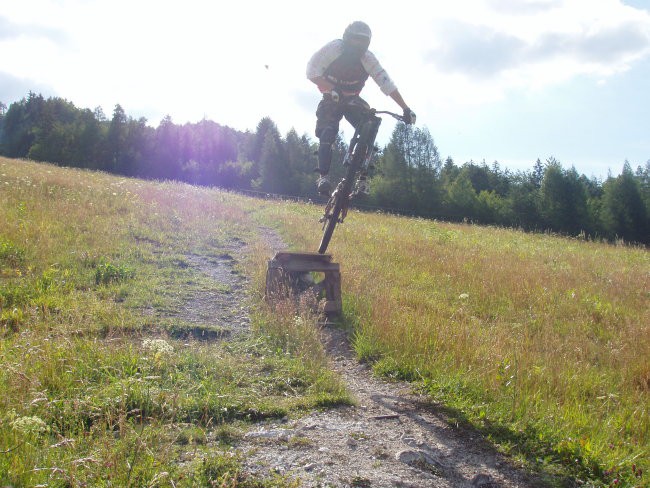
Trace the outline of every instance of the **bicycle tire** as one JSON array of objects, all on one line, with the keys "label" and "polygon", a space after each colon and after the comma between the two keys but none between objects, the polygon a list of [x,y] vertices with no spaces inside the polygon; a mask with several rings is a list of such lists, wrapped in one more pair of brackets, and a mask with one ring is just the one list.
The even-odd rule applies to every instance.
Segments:
[{"label": "bicycle tire", "polygon": [[331,214],[327,217],[328,221],[327,221],[319,247],[318,252],[320,254],[324,254],[329,244],[335,228],[338,221],[342,206],[340,202],[340,197],[338,197],[333,210]]},{"label": "bicycle tire", "polygon": [[327,218],[328,220],[325,226],[322,238],[319,246],[318,253],[324,254],[329,244],[335,228],[338,222],[344,203],[350,199],[350,196],[357,172],[365,156],[367,149],[366,145],[364,150],[364,145],[357,144],[354,156],[351,162],[346,175],[345,182],[343,186],[337,195],[332,212]]},{"label": "bicycle tire", "polygon": [[326,216],[327,220],[319,247],[318,254],[324,254],[331,240],[335,228],[337,224],[345,202],[349,202],[351,191],[358,172],[366,156],[368,149],[368,139],[370,136],[371,123],[366,123],[361,130],[360,136],[354,148],[353,156],[345,178],[344,184],[337,195],[332,212],[329,216]]}]

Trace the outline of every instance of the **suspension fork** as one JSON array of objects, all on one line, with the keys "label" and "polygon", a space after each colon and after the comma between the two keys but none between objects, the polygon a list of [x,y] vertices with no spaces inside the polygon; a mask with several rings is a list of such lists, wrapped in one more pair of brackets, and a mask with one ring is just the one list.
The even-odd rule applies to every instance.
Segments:
[{"label": "suspension fork", "polygon": [[366,143],[368,147],[366,157],[362,165],[362,171],[367,171],[373,157],[375,153],[375,142],[381,122],[381,118],[373,114],[372,113],[369,122],[369,127],[367,136]]}]

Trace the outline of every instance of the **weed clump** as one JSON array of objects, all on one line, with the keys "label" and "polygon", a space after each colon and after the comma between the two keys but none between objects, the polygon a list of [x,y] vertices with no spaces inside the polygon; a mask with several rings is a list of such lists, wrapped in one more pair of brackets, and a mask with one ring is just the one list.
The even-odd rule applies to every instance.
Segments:
[{"label": "weed clump", "polygon": [[17,332],[20,330],[20,326],[24,321],[24,315],[23,311],[17,308],[14,308],[10,310],[5,310],[1,312],[0,317],[0,327],[3,332]]},{"label": "weed clump", "polygon": [[5,266],[12,268],[18,267],[24,263],[25,259],[25,254],[24,250],[14,245],[14,244],[7,240],[0,239],[0,265]]},{"label": "weed clump", "polygon": [[124,265],[117,265],[107,262],[103,262],[97,266],[95,273],[95,285],[105,285],[123,282],[134,277],[136,272],[131,268]]}]

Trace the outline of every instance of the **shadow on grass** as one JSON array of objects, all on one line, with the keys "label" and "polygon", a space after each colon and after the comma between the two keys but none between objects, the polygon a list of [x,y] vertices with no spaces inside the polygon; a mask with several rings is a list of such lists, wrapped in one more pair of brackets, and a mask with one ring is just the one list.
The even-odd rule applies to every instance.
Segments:
[{"label": "shadow on grass", "polygon": [[[420,418],[418,412],[427,412],[442,421],[454,431],[454,435],[463,438],[467,442],[494,453],[505,453],[510,469],[521,470],[519,459],[526,469],[527,482],[530,486],[541,487],[574,488],[586,484],[607,486],[611,480],[594,459],[584,455],[579,443],[550,437],[548,431],[543,432],[531,424],[519,429],[507,423],[483,418],[479,419],[473,418],[461,409],[445,405],[445,392],[436,388],[435,382],[422,377],[420,372],[407,365],[402,365],[383,350],[380,344],[374,344],[362,333],[358,316],[353,313],[345,312],[334,325],[346,333],[349,344],[356,353],[357,360],[369,364],[377,375],[393,381],[404,381],[419,385],[427,400],[414,402],[403,408],[396,408],[395,403],[378,397],[374,400],[396,413],[410,417],[425,429],[436,431],[436,435],[445,438],[450,433]],[[405,402],[405,398],[400,398],[400,402]],[[463,393],[456,391],[456,396]]]}]

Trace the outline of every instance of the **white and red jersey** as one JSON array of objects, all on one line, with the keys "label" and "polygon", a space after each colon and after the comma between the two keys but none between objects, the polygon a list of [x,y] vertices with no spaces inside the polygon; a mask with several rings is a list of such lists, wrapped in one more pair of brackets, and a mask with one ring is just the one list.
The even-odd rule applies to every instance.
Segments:
[{"label": "white and red jersey", "polygon": [[389,95],[398,89],[387,73],[382,67],[374,54],[367,50],[359,59],[343,55],[343,42],[340,38],[325,45],[313,55],[308,64],[306,73],[308,79],[323,76],[334,85],[336,90],[343,95],[359,95],[368,77],[372,77],[384,94]]}]

